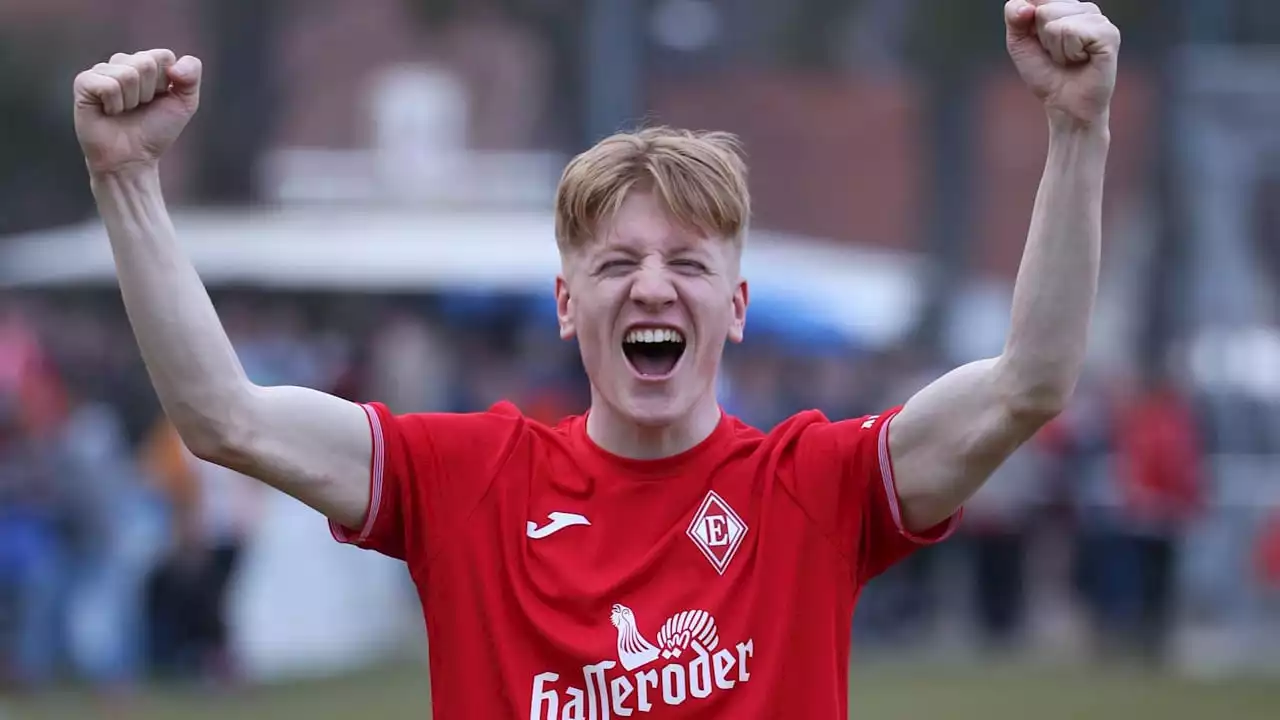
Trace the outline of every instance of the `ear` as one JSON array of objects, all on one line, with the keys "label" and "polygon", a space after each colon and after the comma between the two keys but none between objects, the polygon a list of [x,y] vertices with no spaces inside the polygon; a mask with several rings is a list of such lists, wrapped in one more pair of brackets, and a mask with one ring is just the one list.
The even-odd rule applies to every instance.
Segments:
[{"label": "ear", "polygon": [[749,293],[748,284],[745,279],[740,278],[732,296],[733,316],[728,336],[730,341],[736,343],[742,342],[744,338],[747,306],[749,301]]},{"label": "ear", "polygon": [[568,284],[563,274],[559,274],[556,278],[555,289],[557,309],[557,314],[560,336],[564,340],[570,340],[575,336],[576,330],[573,319],[572,307],[573,301],[570,295]]}]

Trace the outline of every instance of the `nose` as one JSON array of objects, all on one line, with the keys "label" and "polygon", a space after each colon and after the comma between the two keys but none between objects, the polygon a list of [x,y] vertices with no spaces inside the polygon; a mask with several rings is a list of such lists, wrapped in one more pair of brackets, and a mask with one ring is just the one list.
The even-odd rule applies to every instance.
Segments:
[{"label": "nose", "polygon": [[630,296],[633,302],[649,310],[658,310],[673,304],[677,298],[676,290],[670,279],[663,270],[657,268],[645,267],[638,272],[631,287]]}]

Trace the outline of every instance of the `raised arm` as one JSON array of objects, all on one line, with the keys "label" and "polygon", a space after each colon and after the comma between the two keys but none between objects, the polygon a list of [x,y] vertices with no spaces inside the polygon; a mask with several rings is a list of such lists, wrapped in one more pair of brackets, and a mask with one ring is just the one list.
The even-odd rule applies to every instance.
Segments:
[{"label": "raised arm", "polygon": [[1106,160],[1109,146],[1108,114],[1116,73],[1120,34],[1094,4],[1067,0],[1010,0],[1005,9],[1009,53],[1022,78],[1045,104],[1049,128],[1047,161],[1031,217],[1029,235],[1015,285],[1010,330],[1002,355],[958,368],[914,395],[890,424],[889,445],[900,504],[907,529],[918,532],[931,527],[953,514],[1010,454],[1062,410],[1074,388],[1085,360],[1088,329],[1097,288],[1101,238],[1101,211]]},{"label": "raised arm", "polygon": [[368,509],[371,448],[370,424],[362,406],[313,390],[295,387],[258,387],[248,380],[197,272],[180,248],[161,191],[157,162],[198,108],[201,62],[190,56],[178,60],[166,49],[128,55],[118,54],[75,78],[75,120],[97,204],[111,243],[124,302],[138,345],[162,407],[189,448],[199,457],[258,478],[348,527],[360,527]]}]

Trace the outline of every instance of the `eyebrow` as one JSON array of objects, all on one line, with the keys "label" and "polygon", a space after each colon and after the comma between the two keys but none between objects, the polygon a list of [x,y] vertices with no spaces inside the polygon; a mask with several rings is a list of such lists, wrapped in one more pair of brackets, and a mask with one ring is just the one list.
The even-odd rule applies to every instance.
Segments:
[{"label": "eyebrow", "polygon": [[[669,239],[666,243],[667,247],[661,248],[660,253],[663,258],[693,257],[703,260],[710,261],[716,256],[709,244],[717,241],[712,238],[698,238],[690,239],[682,238]],[[598,263],[612,256],[622,256],[633,260],[645,254],[637,248],[635,242],[611,236],[608,240],[602,239],[583,257],[588,263]]]},{"label": "eyebrow", "polygon": [[609,241],[598,246],[598,254],[606,254],[616,252],[631,254],[638,254],[634,247],[614,241]]},{"label": "eyebrow", "polygon": [[703,255],[705,256],[710,254],[706,247],[706,243],[710,241],[705,241],[695,242],[697,243],[680,243],[668,254],[672,255],[691,254]]},{"label": "eyebrow", "polygon": [[[691,254],[708,255],[709,251],[706,247],[707,241],[690,242],[680,241],[671,244],[672,246],[661,251],[664,256],[672,256],[684,254]],[[620,253],[634,256],[641,254],[634,246],[620,242],[613,241],[603,243],[598,246],[597,254]]]}]

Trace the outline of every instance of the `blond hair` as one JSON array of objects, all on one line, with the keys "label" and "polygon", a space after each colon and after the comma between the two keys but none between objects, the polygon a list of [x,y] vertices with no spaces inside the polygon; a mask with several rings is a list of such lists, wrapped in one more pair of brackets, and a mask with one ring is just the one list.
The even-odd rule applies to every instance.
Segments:
[{"label": "blond hair", "polygon": [[557,243],[562,252],[586,244],[595,237],[601,224],[615,214],[630,191],[654,191],[675,221],[706,236],[722,238],[741,245],[750,218],[750,197],[747,184],[747,170],[738,137],[726,132],[701,132],[662,127],[652,127],[613,135],[573,158],[565,169],[556,192],[555,227]]}]

